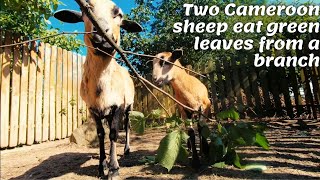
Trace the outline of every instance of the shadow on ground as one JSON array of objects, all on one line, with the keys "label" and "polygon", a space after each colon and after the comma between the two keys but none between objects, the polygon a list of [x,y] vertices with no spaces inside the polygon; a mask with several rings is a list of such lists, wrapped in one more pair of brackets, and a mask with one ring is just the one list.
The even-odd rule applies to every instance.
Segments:
[{"label": "shadow on ground", "polygon": [[97,170],[98,166],[81,167],[81,165],[92,158],[97,154],[89,153],[63,153],[61,154],[55,155],[50,157],[37,166],[29,170],[25,173],[19,177],[11,178],[12,180],[17,179],[48,179],[58,177],[72,172],[77,174],[95,177],[97,174]]}]

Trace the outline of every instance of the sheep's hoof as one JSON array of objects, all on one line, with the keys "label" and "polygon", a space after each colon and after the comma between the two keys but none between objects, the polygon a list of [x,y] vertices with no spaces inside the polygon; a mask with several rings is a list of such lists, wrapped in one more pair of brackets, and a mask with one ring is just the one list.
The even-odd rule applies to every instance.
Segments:
[{"label": "sheep's hoof", "polygon": [[124,151],[124,155],[129,155],[130,153],[130,148],[125,148]]},{"label": "sheep's hoof", "polygon": [[192,158],[191,163],[192,168],[197,171],[198,170],[200,169],[200,162],[199,158]]},{"label": "sheep's hoof", "polygon": [[116,180],[120,179],[119,174],[119,173],[118,169],[114,170],[109,170],[108,176],[108,180]]}]

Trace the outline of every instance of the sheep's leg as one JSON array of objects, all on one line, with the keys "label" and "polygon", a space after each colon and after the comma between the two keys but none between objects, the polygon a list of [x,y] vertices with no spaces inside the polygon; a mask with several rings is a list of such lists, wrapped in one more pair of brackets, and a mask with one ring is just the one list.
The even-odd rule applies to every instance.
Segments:
[{"label": "sheep's leg", "polygon": [[102,124],[101,118],[99,118],[96,116],[94,116],[95,122],[96,122],[97,132],[99,140],[100,155],[99,160],[99,177],[103,177],[104,175],[104,164],[103,164],[106,158],[105,151],[104,138],[105,140],[105,132],[103,127]]},{"label": "sheep's leg", "polygon": [[110,118],[108,118],[108,122],[110,129],[109,137],[110,141],[110,156],[109,169],[108,178],[112,178],[111,179],[116,177],[120,174],[118,172],[119,168],[119,164],[117,159],[117,155],[116,144],[118,136],[119,128],[119,121],[122,117],[123,119],[123,111],[121,108],[117,107],[113,107],[112,113]]},{"label": "sheep's leg", "polygon": [[195,140],[195,133],[193,128],[191,128],[193,127],[189,128],[188,132],[189,138],[188,140],[191,146],[192,152],[192,163],[191,163],[193,168],[195,169],[199,169],[200,165],[200,162],[196,147]]},{"label": "sheep's leg", "polygon": [[131,105],[126,109],[125,113],[125,117],[124,122],[126,134],[126,142],[124,150],[124,154],[127,155],[130,153],[130,147],[129,143],[130,139],[130,128],[129,117],[129,113],[132,109],[132,105]]}]

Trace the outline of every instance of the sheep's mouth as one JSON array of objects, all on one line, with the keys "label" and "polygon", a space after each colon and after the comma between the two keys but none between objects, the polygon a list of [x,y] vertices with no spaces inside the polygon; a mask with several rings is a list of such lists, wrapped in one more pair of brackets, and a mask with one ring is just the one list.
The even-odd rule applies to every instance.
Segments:
[{"label": "sheep's mouth", "polygon": [[[96,33],[94,33],[90,39],[92,44],[94,48],[98,48],[95,51],[96,54],[101,55],[108,55],[105,53],[112,54],[115,50],[111,45],[111,44],[106,41],[103,37]],[[118,42],[112,37],[112,40],[116,43]]]}]

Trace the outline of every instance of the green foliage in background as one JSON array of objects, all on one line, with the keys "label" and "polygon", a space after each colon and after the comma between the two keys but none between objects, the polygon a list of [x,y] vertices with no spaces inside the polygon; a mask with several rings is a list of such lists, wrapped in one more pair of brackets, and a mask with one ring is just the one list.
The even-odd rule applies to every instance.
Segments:
[{"label": "green foliage in background", "polygon": [[[19,33],[26,37],[33,38],[42,37],[58,33],[58,29],[51,28],[48,20],[52,15],[55,10],[56,12],[58,5],[62,3],[58,0],[8,0],[2,0],[0,3],[0,19],[1,29],[11,31],[15,33]],[[80,40],[76,39],[76,35],[63,35],[48,39],[44,39],[43,41],[60,47],[69,50],[73,50],[78,51],[80,46]]]},{"label": "green foliage in background", "polygon": [[[122,44],[124,49],[154,55],[164,51],[171,51],[178,48],[185,49],[181,64],[185,65],[189,64],[195,67],[200,67],[204,66],[208,67],[208,73],[215,68],[215,62],[224,58],[235,61],[240,61],[245,57],[249,57],[258,51],[258,42],[265,32],[259,33],[236,33],[232,31],[233,24],[240,22],[245,23],[262,21],[265,26],[261,29],[265,29],[266,25],[271,22],[312,22],[319,21],[319,17],[305,17],[295,16],[289,17],[285,16],[275,16],[271,17],[265,16],[244,17],[234,16],[230,17],[225,15],[223,11],[226,5],[233,2],[239,5],[264,5],[273,4],[286,5],[288,1],[253,0],[200,0],[196,1],[188,0],[170,0],[162,1],[136,0],[137,7],[132,9],[128,17],[140,23],[146,30],[140,34],[125,33]],[[205,51],[201,51],[194,50],[194,39],[196,35],[203,39],[207,39],[211,40],[216,39],[254,39],[254,49],[247,51],[243,50],[237,51],[233,49],[229,50],[219,50],[215,51],[209,50]],[[229,26],[228,31],[219,36],[213,33],[179,33],[177,34],[173,33],[173,26],[175,22],[183,22],[186,18],[193,22],[197,23],[202,22],[206,23],[213,22],[226,22]],[[185,16],[185,10],[182,5],[185,3],[191,3],[199,5],[206,5],[210,6],[215,5],[220,7],[220,13],[215,17],[208,15],[201,17],[197,17],[192,15],[188,17]],[[141,73],[146,74],[150,72],[152,63],[147,64],[148,58],[143,58],[136,56],[130,56],[131,60]],[[278,33],[273,38],[275,39],[280,38],[287,39],[300,38],[304,39],[305,35],[297,33],[293,34],[285,33]],[[299,3],[299,0],[292,2],[296,7]],[[285,55],[286,52],[279,52],[278,56],[282,54]]]}]

